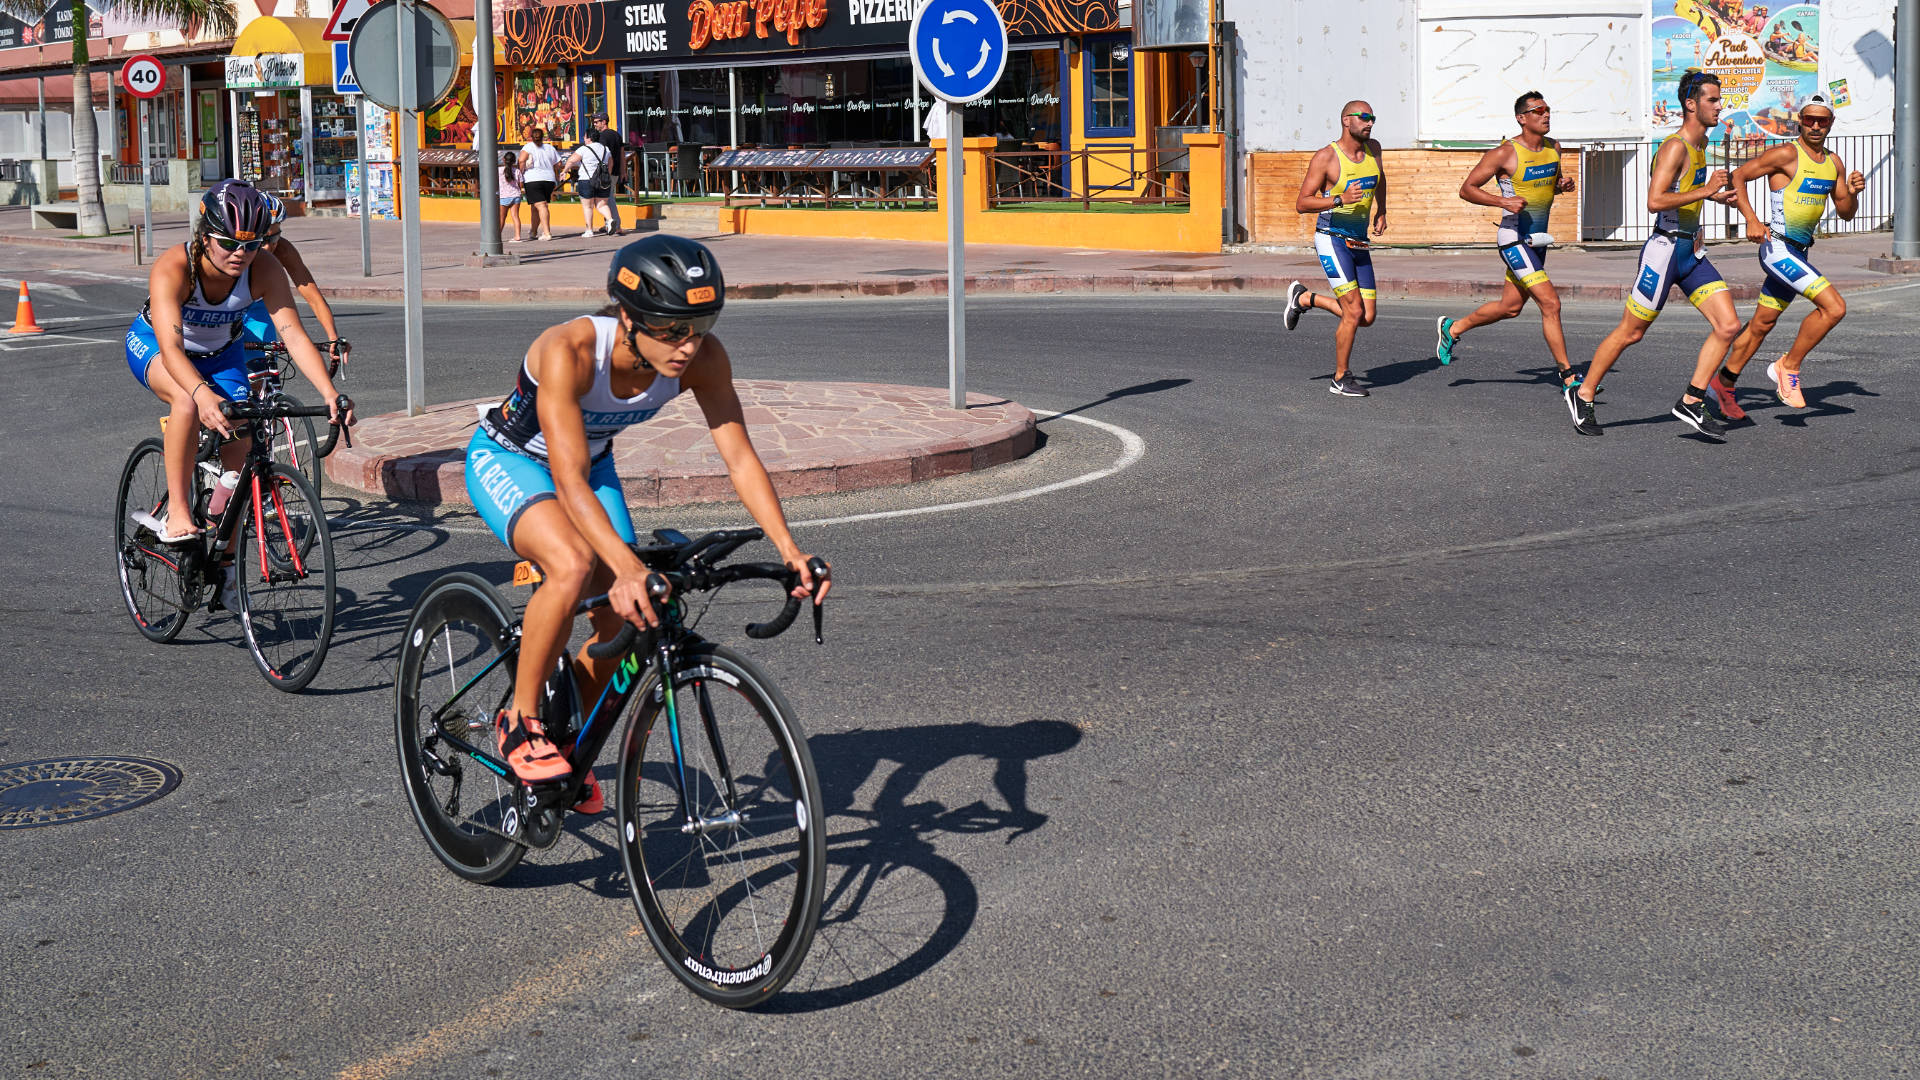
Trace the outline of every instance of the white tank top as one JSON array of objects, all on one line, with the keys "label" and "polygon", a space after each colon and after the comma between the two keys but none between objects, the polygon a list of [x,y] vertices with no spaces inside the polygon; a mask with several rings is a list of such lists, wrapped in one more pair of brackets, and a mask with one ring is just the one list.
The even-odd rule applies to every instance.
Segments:
[{"label": "white tank top", "polygon": [[[609,452],[612,438],[627,427],[649,420],[680,393],[680,379],[657,374],[641,393],[627,399],[616,395],[611,388],[612,355],[620,337],[619,321],[613,317],[583,316],[592,323],[596,333],[593,380],[579,402],[585,426],[590,460]],[[544,461],[549,455],[537,414],[538,383],[523,360],[516,388],[502,404],[486,413],[481,425],[497,442]]]},{"label": "white tank top", "polygon": [[[192,269],[194,284],[190,295],[182,304],[182,333],[185,349],[191,355],[204,356],[222,351],[239,337],[241,324],[254,299],[250,289],[250,264],[241,273],[225,300],[216,304],[206,300],[196,267]],[[141,313],[151,327],[150,298]]]}]

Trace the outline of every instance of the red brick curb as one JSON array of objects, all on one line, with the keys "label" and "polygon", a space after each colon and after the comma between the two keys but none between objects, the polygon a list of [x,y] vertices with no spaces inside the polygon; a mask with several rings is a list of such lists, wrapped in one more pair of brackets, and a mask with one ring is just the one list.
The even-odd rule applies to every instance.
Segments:
[{"label": "red brick curb", "polygon": [[[1036,446],[1035,416],[1022,405],[989,395],[970,394],[966,411],[948,409],[946,389],[853,383],[809,383],[737,380],[752,439],[782,497],[843,492],[909,483],[985,469],[1027,456]],[[365,494],[405,501],[470,505],[464,481],[465,448],[478,422],[477,406],[497,402],[494,398],[432,406],[420,418],[394,413],[364,419],[355,429],[355,447],[338,447],[326,462],[331,480]],[[692,395],[683,395],[654,418],[615,439],[614,452],[628,503],[643,508],[732,500],[736,496]]]}]

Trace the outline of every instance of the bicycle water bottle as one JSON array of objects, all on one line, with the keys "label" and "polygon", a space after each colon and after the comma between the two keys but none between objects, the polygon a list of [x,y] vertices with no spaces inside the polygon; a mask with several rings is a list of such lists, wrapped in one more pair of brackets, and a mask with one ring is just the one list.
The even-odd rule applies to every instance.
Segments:
[{"label": "bicycle water bottle", "polygon": [[239,482],[240,476],[237,470],[225,470],[211,486],[212,493],[207,512],[209,518],[216,520],[223,514]]}]

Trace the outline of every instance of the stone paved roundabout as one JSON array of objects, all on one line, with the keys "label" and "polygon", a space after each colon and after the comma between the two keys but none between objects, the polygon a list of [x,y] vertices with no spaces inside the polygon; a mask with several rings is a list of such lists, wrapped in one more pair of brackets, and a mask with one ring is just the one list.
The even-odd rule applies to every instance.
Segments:
[{"label": "stone paved roundabout", "polygon": [[[1017,403],[990,395],[970,394],[964,412],[949,408],[946,388],[875,384],[736,380],[752,439],[781,496],[823,494],[907,483],[970,472],[1013,461],[1032,452],[1036,443],[1035,414]],[[369,495],[434,504],[470,505],[464,486],[464,452],[482,408],[497,398],[434,405],[418,418],[396,413],[366,418],[354,430],[354,447],[339,446],[326,462],[328,479]],[[734,492],[693,395],[685,393],[655,417],[615,438],[614,451],[628,502],[639,508],[734,499]]]}]

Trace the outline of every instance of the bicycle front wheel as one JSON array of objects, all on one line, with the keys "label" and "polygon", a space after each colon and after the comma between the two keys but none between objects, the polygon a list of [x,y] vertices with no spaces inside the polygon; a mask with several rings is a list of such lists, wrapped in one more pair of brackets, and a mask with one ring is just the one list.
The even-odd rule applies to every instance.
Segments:
[{"label": "bicycle front wheel", "polygon": [[460,748],[489,744],[495,713],[512,701],[517,651],[510,608],[490,583],[470,573],[456,572],[437,579],[417,603],[401,642],[396,681],[396,743],[406,791],[421,833],[437,858],[456,875],[478,882],[492,882],[512,870],[527,849],[508,838],[520,834],[524,812],[518,808],[520,785]]},{"label": "bicycle front wheel", "polygon": [[656,671],[622,737],[617,795],[622,857],[634,903],[651,942],[676,976],[696,994],[723,1007],[744,1008],[765,1000],[795,975],[811,944],[819,918],[824,884],[825,841],[818,781],[803,731],[774,683],[745,657],[725,647],[704,643],[681,652],[670,695],[664,692]]},{"label": "bicycle front wheel", "polygon": [[335,566],[329,530],[317,496],[304,476],[283,465],[275,465],[270,472],[252,474],[258,482],[258,498],[245,491],[250,503],[243,508],[233,573],[239,574],[240,616],[248,647],[260,671],[275,688],[291,693],[305,688],[318,673],[328,650],[334,619]]},{"label": "bicycle front wheel", "polygon": [[180,567],[180,549],[162,545],[152,529],[132,522],[131,514],[145,512],[164,522],[167,513],[168,485],[162,439],[150,438],[138,444],[123,467],[114,514],[114,549],[123,600],[137,628],[146,638],[159,643],[171,642],[181,631],[198,597],[190,597]]},{"label": "bicycle front wheel", "polygon": [[[276,463],[286,465],[308,478],[317,497],[324,492],[324,471],[318,451],[320,444],[312,418],[302,417],[282,417],[271,421],[271,457]],[[283,395],[288,404],[297,406],[302,404],[290,395]]]}]

